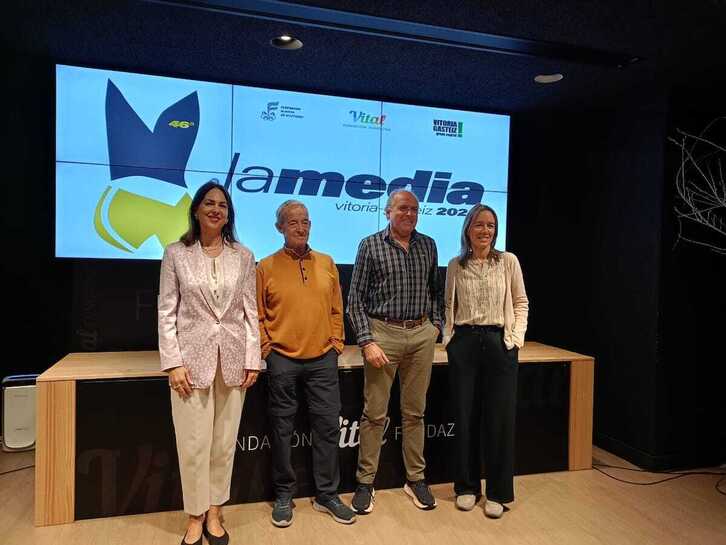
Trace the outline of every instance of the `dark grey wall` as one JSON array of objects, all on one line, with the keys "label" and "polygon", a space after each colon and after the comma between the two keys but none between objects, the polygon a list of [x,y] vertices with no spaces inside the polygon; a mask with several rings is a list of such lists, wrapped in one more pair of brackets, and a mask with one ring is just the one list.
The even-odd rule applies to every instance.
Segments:
[{"label": "dark grey wall", "polygon": [[659,300],[659,277],[664,143],[666,120],[665,111],[651,110],[572,114],[551,113],[514,118],[509,227],[511,248],[521,257],[532,307],[528,338],[595,356],[595,443],[644,465],[655,452],[655,411]]},{"label": "dark grey wall", "polygon": [[3,241],[2,274],[4,317],[2,326],[5,354],[0,376],[44,369],[68,351],[69,310],[71,301],[71,263],[58,261],[53,258],[54,237],[53,136],[53,85],[52,72],[46,60],[37,59],[29,55],[15,56],[6,57],[2,91],[5,95],[2,126],[4,131],[3,148],[2,212],[0,218]]},{"label": "dark grey wall", "polygon": [[674,247],[676,227],[672,210],[678,149],[665,142],[676,126],[698,132],[715,114],[692,114],[685,106],[664,100],[639,110],[578,114],[547,113],[514,117],[509,228],[511,248],[520,255],[532,304],[529,338],[596,356],[594,443],[646,468],[659,469],[717,464],[726,460],[726,398],[723,394],[726,372],[720,342],[724,329],[726,258],[684,243]]},{"label": "dark grey wall", "polygon": [[[674,181],[681,157],[679,148],[670,143],[666,150],[664,225],[661,242],[661,316],[659,342],[659,357],[656,411],[658,418],[656,430],[657,463],[662,466],[715,465],[726,461],[726,396],[723,391],[726,380],[726,356],[722,350],[726,321],[723,314],[726,307],[726,255],[720,255],[701,247],[677,241],[678,225],[672,212],[676,197]],[[708,102],[702,96],[672,100],[668,134],[676,137],[678,128],[697,135],[714,119],[726,114],[720,100]],[[709,133],[722,147],[726,146],[726,123],[720,122],[720,130]],[[692,236],[705,234],[691,230],[683,233]],[[722,164],[726,161],[726,152],[718,156]]]}]

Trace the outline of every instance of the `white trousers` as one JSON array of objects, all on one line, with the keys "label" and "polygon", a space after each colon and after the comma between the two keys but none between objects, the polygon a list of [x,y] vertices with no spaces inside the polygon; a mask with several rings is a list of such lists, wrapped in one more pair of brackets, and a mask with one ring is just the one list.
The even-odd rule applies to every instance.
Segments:
[{"label": "white trousers", "polygon": [[184,401],[176,392],[171,391],[172,414],[175,431],[183,496],[184,512],[196,516],[206,513],[211,505],[219,506],[229,500],[232,471],[238,432],[245,395],[245,391],[240,387],[229,387],[224,382],[219,364],[212,385],[209,389],[193,389],[190,397]]}]

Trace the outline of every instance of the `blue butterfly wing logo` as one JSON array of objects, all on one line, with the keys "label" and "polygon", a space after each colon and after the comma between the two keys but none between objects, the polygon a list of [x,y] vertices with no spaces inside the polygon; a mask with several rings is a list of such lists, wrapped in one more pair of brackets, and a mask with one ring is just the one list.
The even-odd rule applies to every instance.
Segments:
[{"label": "blue butterfly wing logo", "polygon": [[[113,82],[108,79],[106,98],[106,121],[111,180],[132,176],[145,176],[186,188],[184,176],[189,157],[196,139],[199,123],[199,99],[196,91],[183,98],[163,111],[156,122],[153,132],[149,130]],[[183,121],[187,123],[185,127],[173,126],[175,122]]]}]

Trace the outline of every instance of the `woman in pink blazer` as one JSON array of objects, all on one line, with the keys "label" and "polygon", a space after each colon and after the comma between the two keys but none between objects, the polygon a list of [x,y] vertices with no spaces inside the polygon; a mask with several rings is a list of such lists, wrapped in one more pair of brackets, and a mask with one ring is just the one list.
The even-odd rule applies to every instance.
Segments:
[{"label": "woman in pink blazer", "polygon": [[255,260],[252,252],[236,241],[234,234],[234,210],[228,193],[215,179],[198,189],[190,205],[189,230],[179,240],[166,248],[161,265],[158,311],[159,347],[162,370],[168,372],[185,511],[190,515],[182,544],[201,544],[204,534],[211,545],[227,545],[229,536],[221,524],[221,506],[229,499],[232,469],[238,430],[246,388],[255,384],[261,365],[255,282]]}]

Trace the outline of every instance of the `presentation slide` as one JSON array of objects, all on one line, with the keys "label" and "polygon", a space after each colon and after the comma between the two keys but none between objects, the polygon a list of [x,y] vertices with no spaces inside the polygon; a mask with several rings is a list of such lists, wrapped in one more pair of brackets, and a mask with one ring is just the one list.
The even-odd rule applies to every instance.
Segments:
[{"label": "presentation slide", "polygon": [[471,206],[481,202],[494,208],[499,218],[498,249],[505,249],[509,134],[509,116],[392,103],[94,69],[56,65],[56,257],[160,260],[165,245],[178,240],[188,227],[188,209],[196,189],[214,177],[228,188],[236,211],[235,229],[240,241],[259,259],[279,249],[284,241],[274,226],[276,208],[287,199],[296,199],[307,205],[312,223],[310,247],[332,255],[337,264],[353,264],[360,239],[386,227],[385,206],[390,191],[404,187],[417,195],[420,205],[417,230],[436,239],[441,266],[459,252],[461,226]]}]

